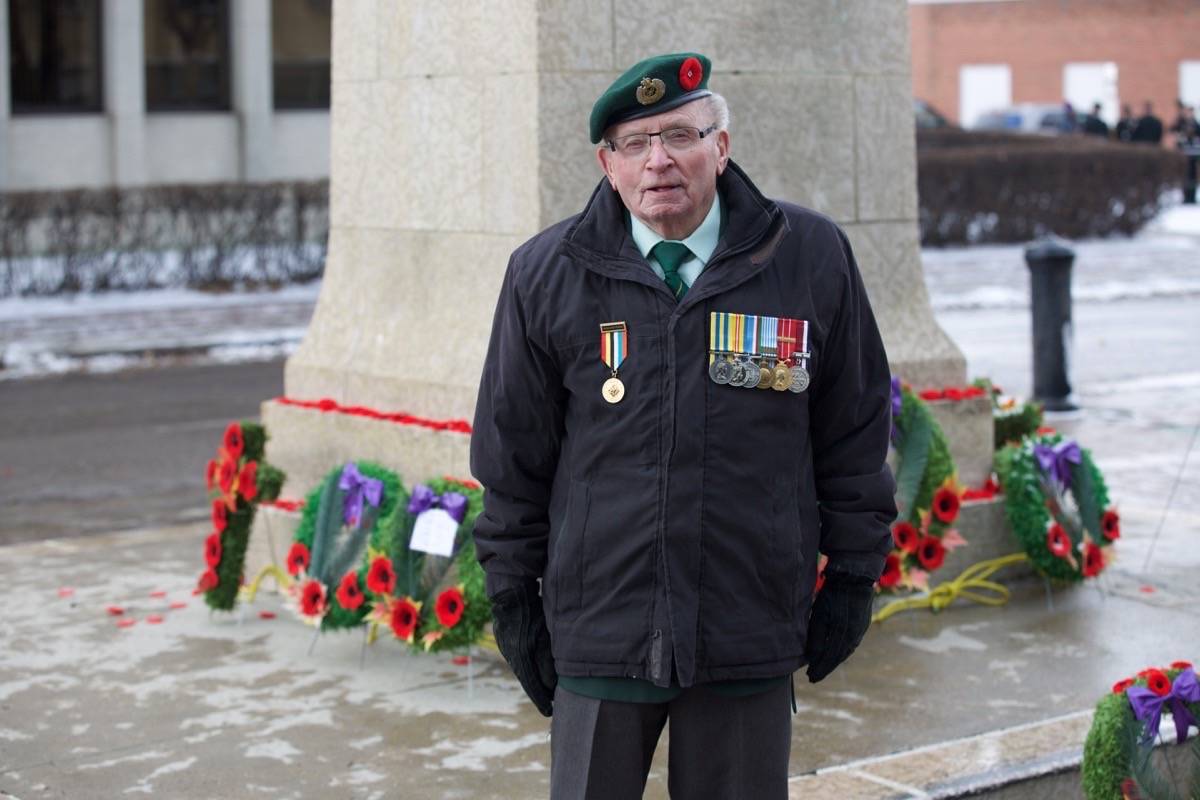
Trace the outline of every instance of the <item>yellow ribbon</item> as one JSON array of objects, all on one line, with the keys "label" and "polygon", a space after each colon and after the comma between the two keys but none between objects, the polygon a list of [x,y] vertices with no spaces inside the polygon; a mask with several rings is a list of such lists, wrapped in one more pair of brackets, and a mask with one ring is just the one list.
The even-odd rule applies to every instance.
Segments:
[{"label": "yellow ribbon", "polygon": [[250,583],[242,587],[240,592],[243,602],[253,603],[263,579],[269,576],[274,578],[277,586],[281,590],[286,590],[292,583],[291,577],[276,564],[268,564],[261,569]]},{"label": "yellow ribbon", "polygon": [[994,559],[979,562],[967,568],[956,579],[942,583],[920,596],[894,601],[882,609],[872,617],[872,622],[880,622],[899,612],[921,608],[928,608],[935,612],[939,612],[961,597],[984,605],[997,606],[1005,604],[1010,598],[1010,590],[1001,584],[987,579],[1003,567],[1027,561],[1028,557],[1023,552]]}]

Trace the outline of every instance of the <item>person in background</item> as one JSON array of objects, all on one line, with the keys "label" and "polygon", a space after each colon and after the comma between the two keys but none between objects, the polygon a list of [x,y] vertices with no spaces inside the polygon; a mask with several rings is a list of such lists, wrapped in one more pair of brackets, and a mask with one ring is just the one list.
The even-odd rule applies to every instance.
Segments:
[{"label": "person in background", "polygon": [[1107,139],[1109,135],[1109,127],[1101,117],[1101,103],[1094,103],[1091,113],[1084,116],[1083,127],[1083,134],[1092,135]]},{"label": "person in background", "polygon": [[1137,121],[1133,131],[1132,142],[1160,145],[1163,135],[1163,123],[1153,112],[1153,105],[1148,99],[1144,104],[1143,115]]},{"label": "person in background", "polygon": [[1179,148],[1196,144],[1200,144],[1200,122],[1197,121],[1194,107],[1184,104],[1182,100],[1177,100],[1177,115],[1169,130],[1175,137],[1175,144]]},{"label": "person in background", "polygon": [[1127,104],[1123,104],[1121,108],[1121,115],[1115,127],[1115,138],[1121,142],[1131,142],[1133,131],[1136,125],[1136,118],[1134,117],[1131,105]]}]

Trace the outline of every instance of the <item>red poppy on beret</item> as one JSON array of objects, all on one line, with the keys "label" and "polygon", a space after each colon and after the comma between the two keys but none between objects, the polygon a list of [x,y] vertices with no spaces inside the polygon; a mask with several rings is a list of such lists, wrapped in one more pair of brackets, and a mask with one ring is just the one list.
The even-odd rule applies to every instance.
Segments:
[{"label": "red poppy on beret", "polygon": [[703,68],[700,61],[694,57],[688,57],[681,65],[679,73],[679,82],[681,87],[687,91],[691,91],[700,85],[703,78]]}]

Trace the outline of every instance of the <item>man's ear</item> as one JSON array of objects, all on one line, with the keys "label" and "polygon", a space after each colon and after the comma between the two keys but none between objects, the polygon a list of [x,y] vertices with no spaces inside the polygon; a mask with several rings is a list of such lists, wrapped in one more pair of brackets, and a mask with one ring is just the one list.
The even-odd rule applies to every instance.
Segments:
[{"label": "man's ear", "polygon": [[721,175],[725,169],[729,159],[730,145],[729,131],[723,130],[718,131],[716,140],[719,156],[717,168],[717,174]]},{"label": "man's ear", "polygon": [[596,151],[597,159],[601,168],[608,180],[612,189],[616,190],[614,173],[613,154],[605,145],[601,144]]}]

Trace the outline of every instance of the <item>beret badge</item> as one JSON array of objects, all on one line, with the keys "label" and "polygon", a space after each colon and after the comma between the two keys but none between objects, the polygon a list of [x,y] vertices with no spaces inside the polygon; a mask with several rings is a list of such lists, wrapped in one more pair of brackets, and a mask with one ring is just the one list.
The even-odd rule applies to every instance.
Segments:
[{"label": "beret badge", "polygon": [[661,79],[655,78],[643,77],[640,83],[636,90],[636,97],[638,102],[643,105],[651,105],[659,101],[665,96],[666,90],[666,85]]}]

